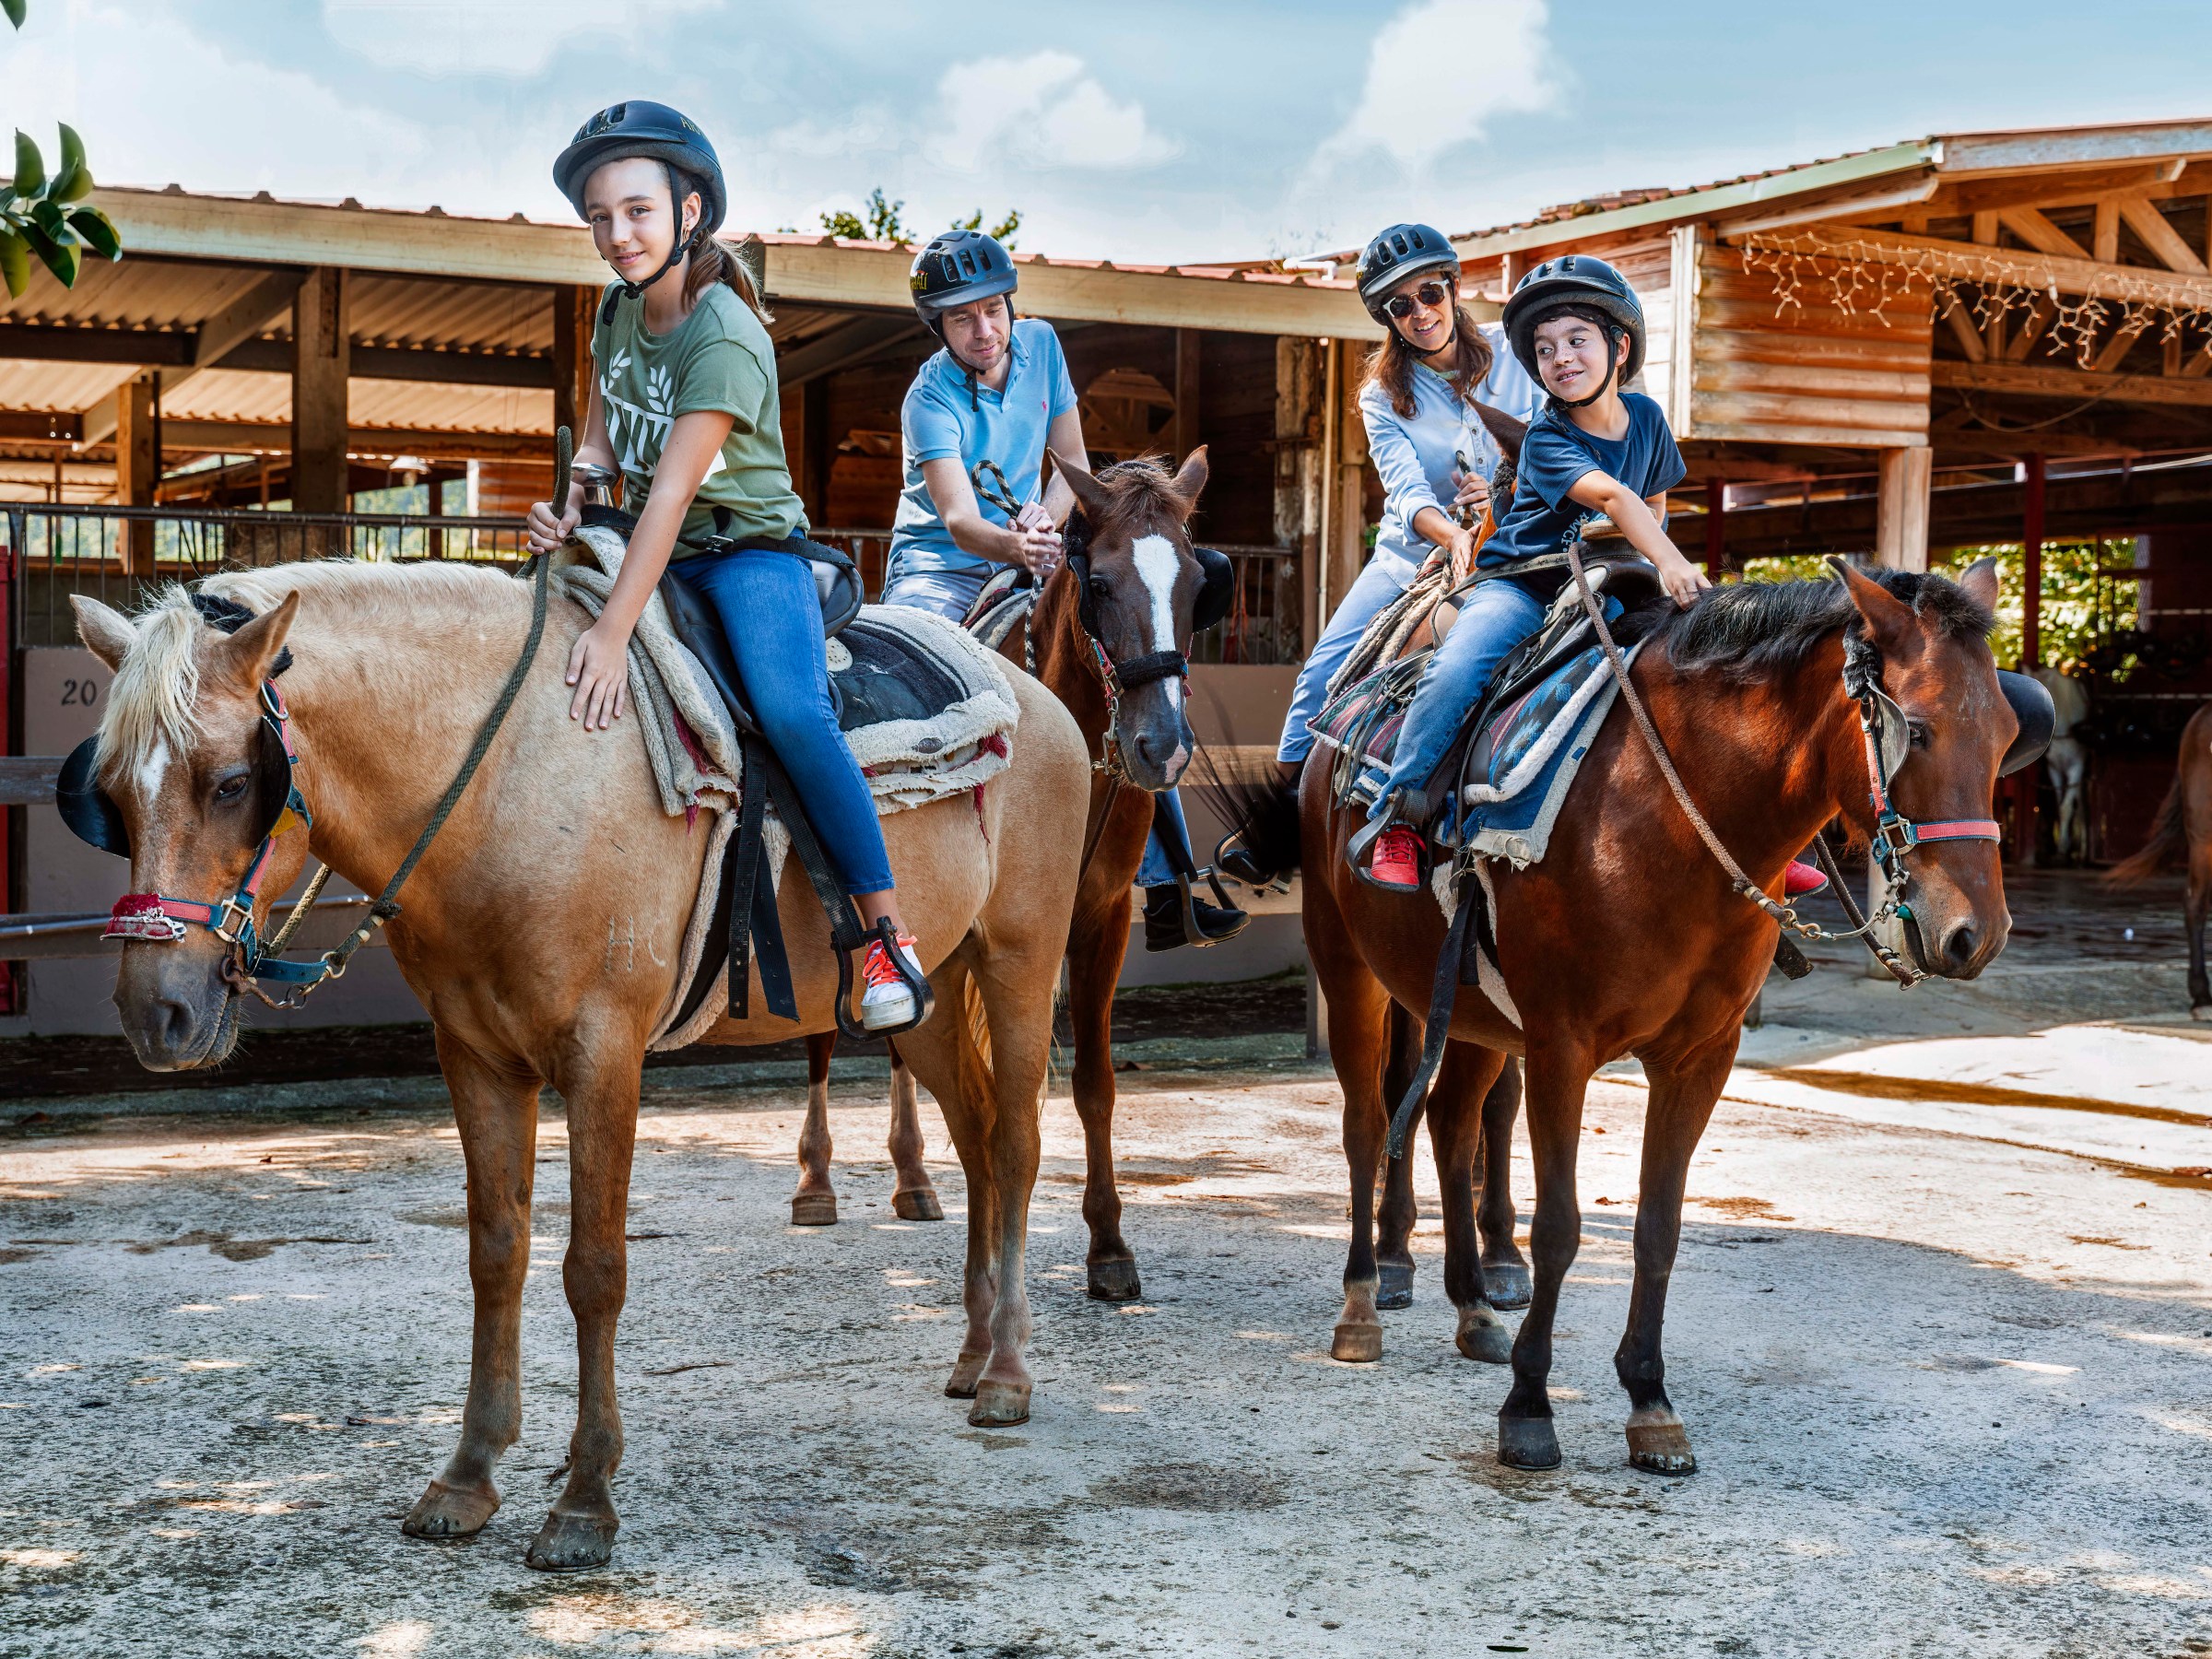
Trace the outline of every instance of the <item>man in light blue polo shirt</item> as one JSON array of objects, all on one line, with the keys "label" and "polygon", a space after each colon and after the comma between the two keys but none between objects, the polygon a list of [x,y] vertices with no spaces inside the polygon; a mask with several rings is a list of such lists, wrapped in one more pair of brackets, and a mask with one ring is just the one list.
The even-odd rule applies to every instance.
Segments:
[{"label": "man in light blue polo shirt", "polygon": [[[959,624],[998,567],[1018,565],[1041,584],[1064,557],[1059,527],[1075,506],[1073,493],[1058,473],[1046,489],[1039,490],[1045,448],[1088,467],[1077,398],[1056,333],[1041,319],[1014,319],[1011,299],[1018,281],[1011,258],[995,240],[979,231],[955,229],[934,239],[915,259],[910,283],[917,313],[945,347],[923,365],[901,406],[903,486],[896,516],[882,603],[926,608]],[[1146,937],[1148,951],[1218,942],[1243,929],[1246,913],[1193,900],[1200,939],[1186,936],[1180,888],[1156,830],[1137,876],[1147,890]],[[1001,470],[1017,512],[978,499],[971,473],[986,460]],[[1171,790],[1160,798],[1164,814],[1188,852],[1188,834],[1178,796]]]}]

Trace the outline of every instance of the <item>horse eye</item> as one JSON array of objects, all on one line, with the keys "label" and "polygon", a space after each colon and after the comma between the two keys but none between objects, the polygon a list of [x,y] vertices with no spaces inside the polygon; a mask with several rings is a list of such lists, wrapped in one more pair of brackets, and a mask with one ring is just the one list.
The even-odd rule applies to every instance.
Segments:
[{"label": "horse eye", "polygon": [[1105,577],[1094,574],[1089,581],[1089,589],[1094,595],[1103,598],[1111,596],[1111,584]]},{"label": "horse eye", "polygon": [[216,802],[228,805],[234,802],[245,794],[249,782],[246,776],[241,775],[227,779],[218,784],[215,792]]},{"label": "horse eye", "polygon": [[1910,741],[1912,747],[1924,749],[1929,747],[1931,736],[1930,729],[1924,722],[1911,719],[1908,723]]}]

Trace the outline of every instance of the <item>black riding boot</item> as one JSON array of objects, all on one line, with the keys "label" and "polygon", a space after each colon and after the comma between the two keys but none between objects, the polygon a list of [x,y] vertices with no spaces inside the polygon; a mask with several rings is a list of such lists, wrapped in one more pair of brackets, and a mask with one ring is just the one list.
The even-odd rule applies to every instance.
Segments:
[{"label": "black riding boot", "polygon": [[1181,886],[1172,883],[1146,888],[1145,922],[1146,947],[1149,952],[1168,951],[1189,945],[1212,946],[1237,935],[1249,924],[1249,914],[1241,909],[1220,907],[1193,896],[1191,909],[1199,937],[1192,939],[1185,923]]}]

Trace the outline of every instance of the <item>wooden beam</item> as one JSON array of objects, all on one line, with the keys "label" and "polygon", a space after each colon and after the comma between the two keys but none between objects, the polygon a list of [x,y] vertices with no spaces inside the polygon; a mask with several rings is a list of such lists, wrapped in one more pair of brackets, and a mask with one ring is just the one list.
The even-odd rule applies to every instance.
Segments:
[{"label": "wooden beam", "polygon": [[2151,188],[2173,179],[2176,169],[2171,161],[2000,177],[1959,183],[1947,182],[1928,203],[1929,218],[1964,218],[1979,212],[2021,207],[2049,208],[2077,206],[2096,201],[2113,193]]},{"label": "wooden beam", "polygon": [[1969,361],[1979,363],[1985,360],[1987,353],[1983,335],[1972,326],[1966,306],[1954,300],[1945,311],[1944,317]]},{"label": "wooden beam", "polygon": [[[124,506],[153,506],[159,467],[155,428],[154,377],[159,371],[146,371],[118,388],[116,398],[117,420],[113,432],[115,442],[116,501]],[[145,521],[127,524],[123,533],[123,562],[126,575],[150,579],[155,571],[154,524]]]},{"label": "wooden beam", "polygon": [[2088,364],[2088,371],[2093,374],[2109,374],[2132,350],[2147,326],[2129,326],[2127,320],[2124,320]]},{"label": "wooden beam", "polygon": [[1174,333],[1173,417],[1171,429],[1170,466],[1177,466],[1202,441],[1200,430],[1202,332],[1180,327]]},{"label": "wooden beam", "polygon": [[2076,258],[2088,259],[2089,253],[2035,207],[2022,206],[1997,212],[1998,222],[2039,252]]},{"label": "wooden beam", "polygon": [[[405,454],[442,461],[491,460],[551,460],[552,435],[540,431],[475,431],[352,426],[345,435],[346,451],[349,455],[383,458]],[[289,423],[164,419],[163,441],[168,453],[216,453],[286,455],[291,445]]]},{"label": "wooden beam", "polygon": [[1994,245],[1998,241],[1999,216],[1994,209],[1975,212],[1971,217],[1971,240],[1978,244]]},{"label": "wooden beam", "polygon": [[2134,299],[2189,310],[2212,308],[2212,276],[2071,258],[1939,239],[1812,225],[1792,233],[1790,240],[1802,252],[1844,257],[1888,259],[1942,276],[1971,281],[2006,280],[2028,288],[2110,295],[2124,289]]},{"label": "wooden beam", "polygon": [[2039,295],[2032,301],[2030,313],[2006,347],[2005,360],[2014,362],[2024,361],[2034,345],[2056,318],[2059,311],[2047,295]]},{"label": "wooden beam", "polygon": [[2111,265],[2118,263],[2118,242],[2119,211],[2116,198],[2107,198],[2097,203],[2094,209],[2092,258],[2099,263]]},{"label": "wooden beam", "polygon": [[554,427],[570,426],[578,445],[584,441],[593,371],[591,343],[596,291],[582,285],[560,284],[553,288],[554,334],[551,371],[555,400]]},{"label": "wooden beam", "polygon": [[2212,406],[2212,381],[2199,376],[2119,375],[2064,368],[1990,363],[1973,364],[1938,359],[1931,366],[1931,381],[1936,387],[2080,400],[2095,398],[2119,403],[2140,403]]},{"label": "wooden beam", "polygon": [[2178,371],[2178,377],[2185,379],[2199,379],[2212,371],[2212,340],[2208,340],[2199,349],[2182,365]]},{"label": "wooden beam", "polygon": [[326,265],[311,272],[294,297],[291,438],[293,510],[312,512],[344,512],[347,504],[347,385],[350,347],[347,305],[347,272]]},{"label": "wooden beam", "polygon": [[2191,275],[2206,275],[2207,268],[2205,261],[2197,255],[2154,205],[2137,196],[2123,196],[2116,202],[2120,215],[2155,256],[2171,270]]},{"label": "wooden beam", "polygon": [[1884,449],[1877,453],[1877,496],[1875,553],[1877,561],[1889,568],[1909,571],[1926,571],[1928,560],[1933,453],[1925,447]]}]

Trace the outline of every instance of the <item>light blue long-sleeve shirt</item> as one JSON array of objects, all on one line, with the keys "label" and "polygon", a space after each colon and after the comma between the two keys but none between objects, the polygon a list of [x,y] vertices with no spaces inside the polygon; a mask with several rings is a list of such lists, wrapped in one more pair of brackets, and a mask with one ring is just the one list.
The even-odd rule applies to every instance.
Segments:
[{"label": "light blue long-sleeve shirt", "polygon": [[[1359,405],[1370,453],[1385,491],[1385,506],[1375,546],[1375,560],[1403,567],[1401,573],[1407,581],[1435,546],[1412,526],[1420,510],[1431,506],[1450,516],[1448,504],[1456,492],[1456,457],[1463,453],[1487,481],[1502,457],[1493,439],[1460,396],[1453,382],[1417,360],[1413,368],[1414,416],[1399,417],[1381,387],[1370,387],[1360,394]],[[1518,362],[1498,324],[1481,327],[1493,351],[1493,364],[1476,392],[1478,400],[1526,422],[1543,405],[1543,394]]]}]

